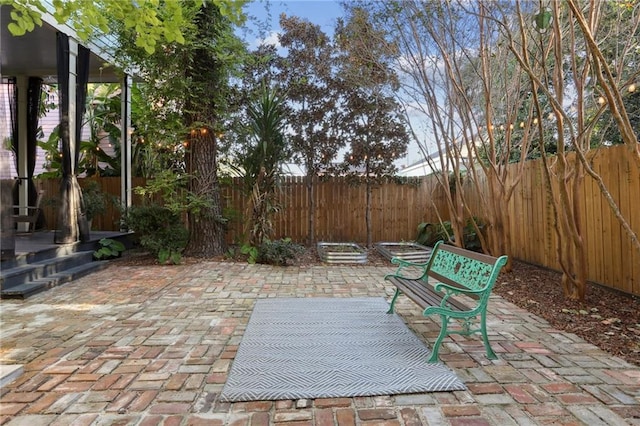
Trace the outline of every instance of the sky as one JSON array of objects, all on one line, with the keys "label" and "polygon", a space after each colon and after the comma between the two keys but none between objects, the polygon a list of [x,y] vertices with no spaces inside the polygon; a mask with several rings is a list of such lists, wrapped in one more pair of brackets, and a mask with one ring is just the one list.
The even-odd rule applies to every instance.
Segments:
[{"label": "sky", "polygon": [[[277,40],[276,34],[280,31],[279,20],[280,13],[284,13],[289,16],[297,16],[306,19],[315,24],[319,25],[324,32],[328,34],[332,34],[336,22],[339,17],[343,16],[343,10],[338,1],[328,0],[258,0],[250,3],[244,8],[248,16],[254,17],[257,22],[263,25],[266,31],[265,37],[261,37],[258,33],[243,35],[244,39],[249,43],[249,48],[257,47],[261,40],[264,38],[275,43]],[[248,25],[256,31],[260,31],[251,20]]]}]

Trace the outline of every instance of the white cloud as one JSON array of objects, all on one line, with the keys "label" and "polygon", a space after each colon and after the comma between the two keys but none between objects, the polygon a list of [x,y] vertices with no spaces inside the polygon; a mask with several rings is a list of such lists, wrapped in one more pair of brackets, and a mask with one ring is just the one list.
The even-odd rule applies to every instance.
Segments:
[{"label": "white cloud", "polygon": [[254,47],[257,47],[263,44],[265,44],[274,45],[277,49],[281,49],[282,47],[279,41],[279,37],[280,33],[277,31],[272,31],[264,38],[260,38],[256,39],[254,43]]}]

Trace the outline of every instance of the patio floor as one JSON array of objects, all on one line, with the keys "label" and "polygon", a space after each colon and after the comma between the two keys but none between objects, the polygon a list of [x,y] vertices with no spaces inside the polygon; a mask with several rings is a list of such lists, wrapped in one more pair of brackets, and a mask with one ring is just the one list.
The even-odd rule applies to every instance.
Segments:
[{"label": "patio floor", "polygon": [[[259,265],[208,262],[177,266],[125,266],[115,261],[109,268],[22,301],[1,300],[0,360],[1,364],[23,364],[24,373],[0,392],[0,425],[269,425],[369,425],[617,425],[640,424],[640,368],[605,353],[572,334],[554,329],[545,321],[494,295],[489,304],[488,330],[499,360],[489,361],[478,338],[446,338],[440,357],[466,383],[469,391],[388,396],[268,402],[220,403],[218,398],[257,297],[389,297],[393,291],[382,279],[393,267],[335,265],[281,268]],[[434,319],[423,318],[415,305],[403,296],[396,309],[416,334],[428,342],[433,342],[440,326]]]}]

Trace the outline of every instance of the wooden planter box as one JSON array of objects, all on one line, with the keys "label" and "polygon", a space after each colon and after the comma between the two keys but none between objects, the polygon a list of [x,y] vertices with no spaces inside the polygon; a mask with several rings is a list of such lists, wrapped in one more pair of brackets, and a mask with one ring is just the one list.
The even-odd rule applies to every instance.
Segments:
[{"label": "wooden planter box", "polygon": [[318,242],[317,247],[318,255],[323,262],[332,263],[367,263],[367,253],[365,249],[354,243],[338,243]]},{"label": "wooden planter box", "polygon": [[429,247],[421,245],[417,243],[407,242],[381,242],[375,244],[376,250],[382,255],[389,260],[395,256],[404,260],[415,262],[426,262],[430,257],[432,249]]}]

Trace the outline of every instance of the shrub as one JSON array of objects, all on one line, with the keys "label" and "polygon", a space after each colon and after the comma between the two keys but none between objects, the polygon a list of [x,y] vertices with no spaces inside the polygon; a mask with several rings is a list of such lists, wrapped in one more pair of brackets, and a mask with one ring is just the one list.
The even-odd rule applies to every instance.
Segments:
[{"label": "shrub", "polygon": [[[416,239],[417,243],[431,247],[438,241],[443,240],[449,243],[454,243],[454,236],[450,221],[445,221],[440,223],[420,223],[418,226],[418,233]],[[464,247],[470,250],[481,250],[481,243],[472,221],[475,221],[481,232],[484,227],[484,223],[480,218],[467,219],[463,231]]]},{"label": "shrub", "polygon": [[157,258],[160,263],[166,263],[168,260],[175,264],[181,263],[181,253],[184,249],[188,240],[188,231],[181,221],[179,215],[166,208],[156,205],[142,206],[132,207],[127,214],[124,222],[127,227],[135,232],[141,246],[151,254]]},{"label": "shrub", "polygon": [[438,241],[443,240],[447,242],[453,240],[453,231],[451,227],[451,223],[448,221],[440,223],[420,223],[418,226],[418,233],[416,238],[416,242],[423,245],[431,247]]},{"label": "shrub", "polygon": [[297,259],[295,258],[304,251],[304,247],[298,244],[292,242],[290,238],[282,239],[273,241],[265,239],[258,249],[257,263],[281,266],[287,266],[288,261]]},{"label": "shrub", "polygon": [[120,256],[125,249],[124,244],[119,241],[108,238],[103,238],[99,240],[100,248],[93,252],[93,257],[98,260],[116,258]]}]

